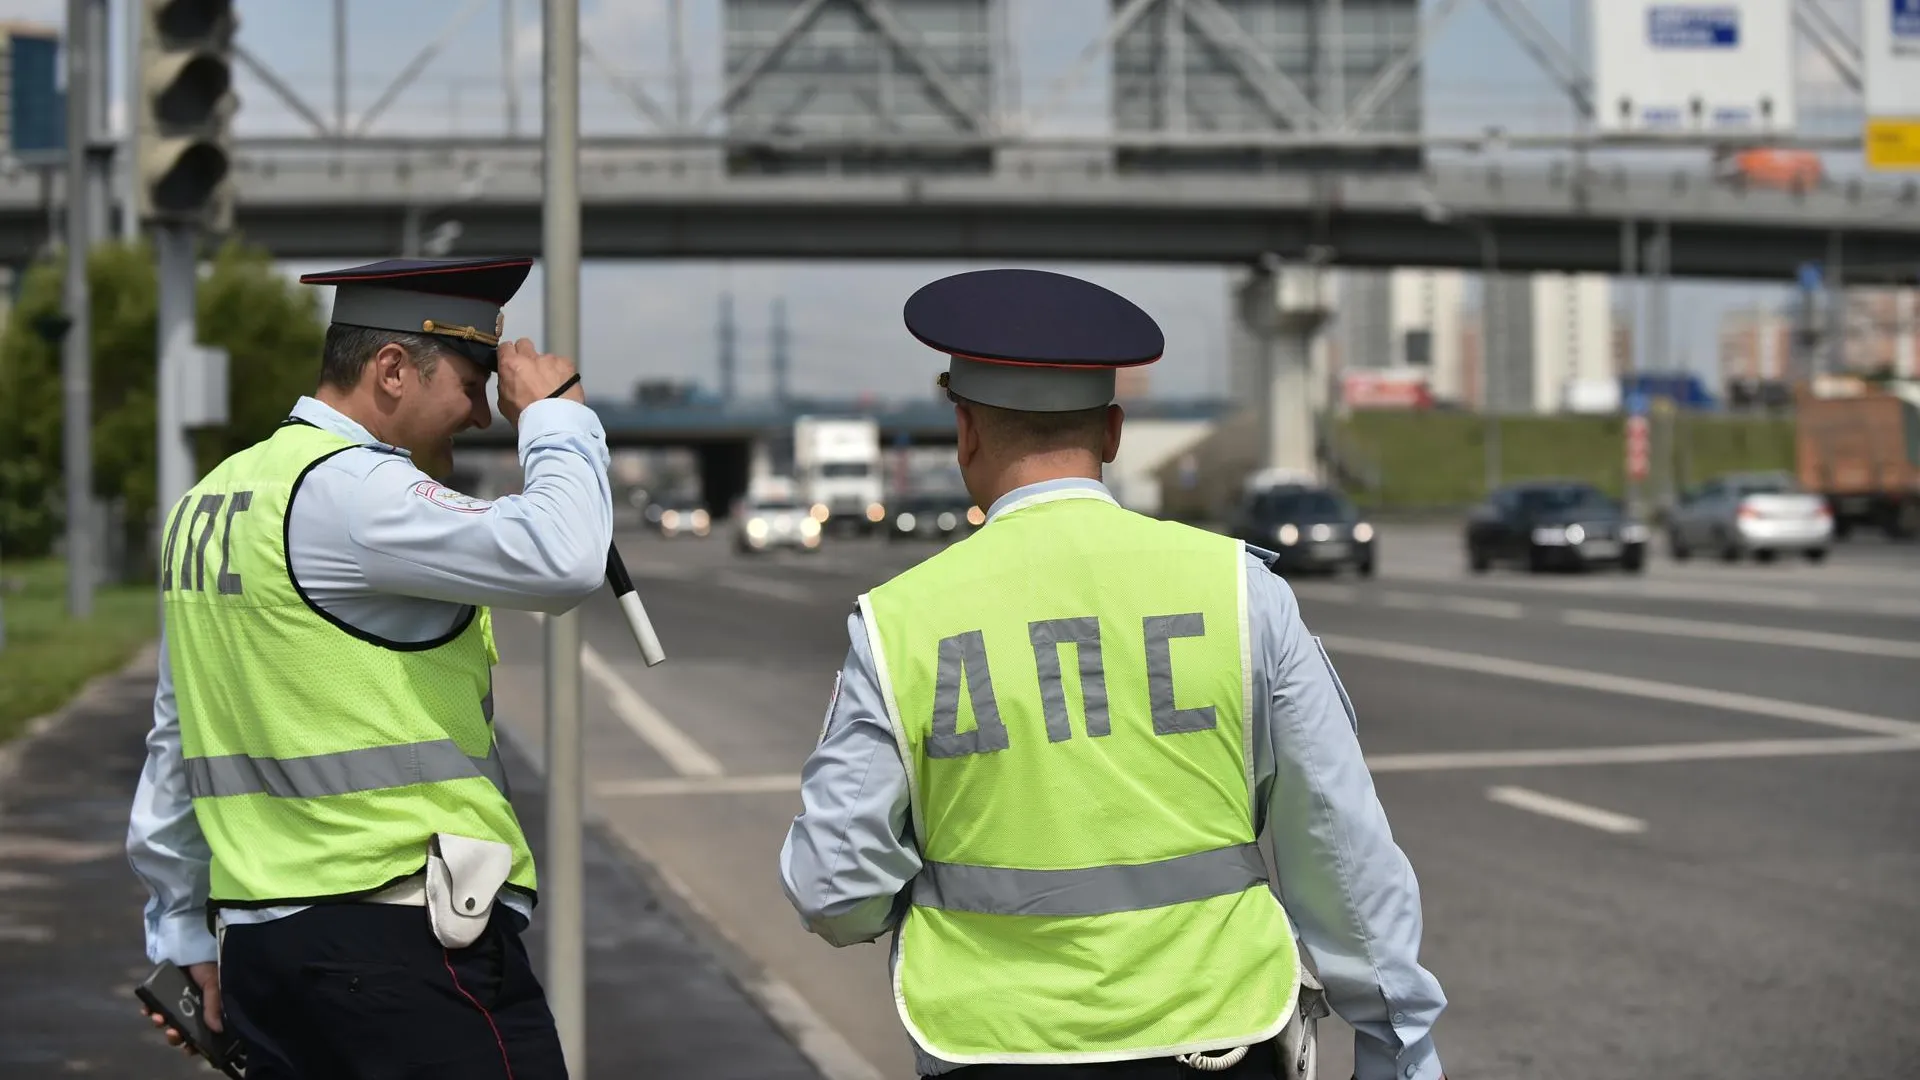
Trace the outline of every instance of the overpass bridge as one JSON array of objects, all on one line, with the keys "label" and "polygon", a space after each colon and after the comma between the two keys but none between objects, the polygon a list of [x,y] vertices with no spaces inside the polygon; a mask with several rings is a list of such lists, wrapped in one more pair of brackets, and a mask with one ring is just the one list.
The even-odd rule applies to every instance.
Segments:
[{"label": "overpass bridge", "polygon": [[[855,400],[740,401],[728,404],[645,405],[597,398],[589,401],[601,421],[611,448],[685,448],[694,452],[708,505],[718,513],[746,490],[756,450],[776,449],[800,416],[871,417],[879,424],[881,447],[953,444],[956,436],[952,405],[945,401],[866,403]],[[1193,399],[1123,401],[1129,426],[1140,437],[1153,425],[1212,424],[1233,410],[1228,401]],[[513,450],[518,440],[512,427],[497,419],[490,428],[466,432],[457,439],[458,447],[487,450]]]},{"label": "overpass bridge", "polygon": [[[1674,276],[1786,280],[1808,260],[1841,266],[1920,264],[1920,186],[1912,182],[1833,181],[1803,192],[1734,187],[1699,167],[1601,164],[1579,157],[1535,163],[1498,159],[1431,162],[1418,172],[1324,172],[1302,167],[1233,173],[1158,172],[1131,167],[1119,151],[1167,143],[1171,135],[1135,138],[990,140],[993,166],[980,173],[740,174],[727,161],[772,143],[754,139],[653,137],[588,140],[582,150],[583,254],[591,260],[709,258],[1040,260],[1254,265],[1271,256],[1367,267],[1417,265],[1510,271],[1632,272],[1635,252],[1664,233]],[[532,252],[541,249],[541,151],[537,140],[361,139],[339,142],[300,138],[241,141],[236,154],[237,231],[283,259],[343,259],[416,249],[423,224],[458,216],[462,252]],[[32,175],[0,176],[0,263],[26,262],[48,239],[48,195]],[[1285,150],[1294,162],[1384,139],[1238,135],[1220,144],[1253,153]],[[909,146],[898,139],[815,140],[807,147],[844,153],[849,161]],[[947,144],[913,140],[931,153]]]}]

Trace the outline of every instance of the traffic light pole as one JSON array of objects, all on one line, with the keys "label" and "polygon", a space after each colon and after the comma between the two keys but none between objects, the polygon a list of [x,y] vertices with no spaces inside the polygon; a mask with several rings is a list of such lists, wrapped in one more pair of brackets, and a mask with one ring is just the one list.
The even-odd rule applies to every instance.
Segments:
[{"label": "traffic light pole", "polygon": [[87,110],[88,117],[86,194],[92,241],[105,241],[112,237],[113,185],[113,162],[115,150],[110,127],[111,96],[109,70],[111,59],[109,44],[111,15],[108,0],[87,0],[83,36],[88,53]]},{"label": "traffic light pole", "polygon": [[157,471],[156,507],[160,521],[194,483],[194,466],[184,421],[183,370],[196,339],[197,235],[194,226],[168,222],[154,222],[153,235],[158,291],[157,331]]},{"label": "traffic light pole", "polygon": [[[546,784],[548,800],[548,840],[541,876],[549,914],[546,990],[570,1076],[586,1076],[583,866],[584,793],[582,727],[582,639],[577,610],[545,619]],[[579,290],[581,234],[578,176],[579,89],[579,0],[544,0],[544,199],[543,218],[546,339],[543,350],[579,360]]]},{"label": "traffic light pole", "polygon": [[63,341],[62,372],[63,402],[63,466],[65,483],[67,592],[69,617],[80,619],[91,615],[95,572],[95,546],[93,539],[90,308],[87,268],[90,241],[88,163],[91,128],[89,90],[93,84],[90,69],[103,61],[90,53],[87,29],[92,0],[68,0],[65,62],[67,86],[65,216],[66,268],[64,287],[64,314],[73,321]]}]

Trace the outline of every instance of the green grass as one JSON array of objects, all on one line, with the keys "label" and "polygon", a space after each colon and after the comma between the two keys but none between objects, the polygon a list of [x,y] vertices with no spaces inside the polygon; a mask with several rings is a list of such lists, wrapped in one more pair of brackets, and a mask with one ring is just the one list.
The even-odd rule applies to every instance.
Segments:
[{"label": "green grass", "polygon": [[96,590],[91,617],[80,622],[67,618],[65,563],[52,559],[0,562],[0,598],[6,630],[5,646],[0,651],[0,743],[12,738],[32,718],[56,710],[71,699],[91,678],[123,667],[143,644],[156,637],[159,617],[157,593],[151,584],[109,587]]},{"label": "green grass", "polygon": [[[1378,469],[1379,489],[1353,493],[1359,501],[1374,507],[1456,509],[1477,501],[1484,494],[1486,424],[1479,416],[1454,413],[1407,413],[1382,411],[1354,413],[1342,426],[1342,438]],[[1501,482],[1551,478],[1583,479],[1617,496],[1625,489],[1625,420],[1617,416],[1529,416],[1504,418],[1500,423]],[[1794,462],[1793,423],[1785,419],[1682,415],[1673,421],[1675,483],[1683,488],[1728,471],[1792,470]],[[1655,454],[1661,453],[1663,435],[1656,434]]]}]

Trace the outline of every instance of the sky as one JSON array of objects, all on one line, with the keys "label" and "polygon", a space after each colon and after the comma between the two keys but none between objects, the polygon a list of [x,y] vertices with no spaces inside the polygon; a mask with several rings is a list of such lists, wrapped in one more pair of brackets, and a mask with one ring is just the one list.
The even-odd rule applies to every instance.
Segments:
[{"label": "sky", "polygon": [[[786,300],[794,393],[838,396],[855,389],[893,398],[929,395],[936,359],[904,334],[898,313],[905,298],[926,281],[978,265],[928,262],[593,262],[582,268],[582,369],[591,393],[624,397],[639,379],[694,379],[712,387],[718,300],[724,290],[734,295],[741,393],[758,396],[769,391],[769,312],[775,297]],[[438,40],[444,47],[368,126],[374,134],[496,135],[504,132],[509,74],[518,88],[520,133],[537,134],[540,116],[541,0],[347,0],[348,119],[355,124],[424,46]],[[1571,131],[1574,110],[1479,0],[1468,0],[1435,41],[1422,74],[1429,131],[1459,133],[1496,125],[1515,131]],[[1166,359],[1152,371],[1155,394],[1224,394],[1229,276],[1227,269],[1048,263],[1036,265],[1093,279],[1132,298],[1160,321],[1168,340]],[[582,0],[582,28],[592,50],[582,58],[582,129],[585,134],[643,134],[651,127],[611,83],[608,72],[638,83],[670,109],[668,0]],[[333,4],[322,0],[238,0],[239,44],[327,118],[334,110]],[[1055,82],[1101,33],[1108,0],[1010,0],[1020,108],[1035,111]],[[1711,371],[1716,320],[1729,306],[1779,302],[1786,289],[1676,281],[1669,304],[1679,360],[1702,372]],[[723,84],[719,0],[683,0],[692,114],[699,115]],[[1098,60],[1086,79],[1033,122],[1040,131],[1085,132],[1103,129],[1106,87]],[[302,133],[305,124],[242,64],[236,132],[245,135]],[[510,333],[542,338],[542,282],[538,267],[505,313]],[[1797,62],[1803,100],[1848,100],[1824,61],[1807,54]],[[0,0],[0,17],[63,24],[65,0]],[[1574,0],[1526,0],[1562,42],[1572,41]],[[1852,27],[1856,3],[1829,3],[1837,19]],[[115,53],[121,53],[122,0],[113,0]],[[343,266],[397,255],[373,250]],[[335,267],[287,263],[288,273]],[[511,44],[503,41],[503,17],[512,12]]]}]

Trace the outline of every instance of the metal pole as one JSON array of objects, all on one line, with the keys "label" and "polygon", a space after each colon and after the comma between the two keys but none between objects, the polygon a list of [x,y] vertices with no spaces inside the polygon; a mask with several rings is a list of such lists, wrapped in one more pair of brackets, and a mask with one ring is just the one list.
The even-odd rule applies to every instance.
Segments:
[{"label": "metal pole", "polygon": [[334,0],[334,50],[335,132],[336,138],[343,139],[347,136],[348,95],[347,62],[348,53],[346,7],[346,0]]},{"label": "metal pole", "polygon": [[88,177],[87,182],[88,217],[92,240],[104,241],[112,236],[114,146],[110,124],[110,16],[109,0],[89,0],[86,11],[85,38],[89,56],[87,98],[88,125],[87,140]]},{"label": "metal pole", "polygon": [[519,137],[519,114],[520,110],[518,70],[515,46],[516,14],[514,0],[501,0],[502,68],[505,81],[505,103],[506,134],[511,138]]},{"label": "metal pole", "polygon": [[1824,365],[1826,373],[1837,374],[1844,372],[1846,364],[1846,340],[1847,298],[1843,262],[1842,234],[1837,229],[1829,234],[1829,250],[1826,281],[1828,293],[1828,343]]},{"label": "metal pole", "polygon": [[138,213],[138,146],[140,115],[143,105],[142,86],[141,41],[143,34],[143,7],[139,0],[121,0],[124,12],[124,34],[125,42],[123,102],[125,117],[125,131],[120,153],[122,185],[119,236],[123,243],[132,244],[138,240],[140,229]]},{"label": "metal pole", "polygon": [[1484,223],[1476,222],[1476,232],[1481,242],[1485,282],[1485,294],[1482,305],[1483,339],[1484,460],[1485,486],[1489,494],[1501,484],[1503,460],[1500,411],[1503,406],[1496,392],[1493,377],[1496,366],[1493,362],[1495,330],[1502,325],[1495,306],[1499,292],[1497,244],[1490,230]]},{"label": "metal pole", "polygon": [[196,231],[192,226],[155,222],[153,232],[158,292],[157,323],[157,462],[156,515],[153,537],[157,544],[165,516],[195,482],[195,465],[182,419],[181,372],[188,351],[196,342],[196,302],[197,270]]},{"label": "metal pole", "polygon": [[90,351],[90,301],[87,272],[89,246],[88,151],[91,130],[89,100],[94,65],[87,25],[92,0],[68,0],[64,55],[67,86],[65,208],[66,267],[64,304],[66,316],[72,321],[63,343],[63,465],[65,477],[68,612],[75,619],[88,617],[92,610],[95,549],[92,534],[92,489]]},{"label": "metal pole", "polygon": [[[549,907],[547,994],[570,1075],[585,1076],[584,931],[582,828],[584,802],[581,682],[581,632],[577,610],[545,620],[546,670],[548,837],[545,865],[541,870]],[[543,93],[544,203],[543,214],[546,351],[579,359],[580,199],[578,181],[579,95],[579,0],[544,0],[544,78]]]}]

